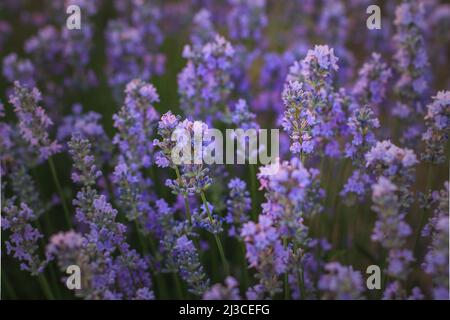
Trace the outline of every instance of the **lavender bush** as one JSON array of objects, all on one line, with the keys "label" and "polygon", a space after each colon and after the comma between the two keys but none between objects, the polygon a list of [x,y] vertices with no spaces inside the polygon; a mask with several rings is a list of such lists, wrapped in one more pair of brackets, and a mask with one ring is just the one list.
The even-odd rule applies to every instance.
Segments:
[{"label": "lavender bush", "polygon": [[[381,29],[370,30],[365,26],[367,1],[277,1],[273,0],[183,1],[134,0],[130,1],[45,0],[38,7],[32,0],[3,0],[0,6],[0,142],[2,299],[93,299],[124,300],[179,299],[233,300],[248,299],[449,299],[449,190],[450,78],[448,62],[448,29],[449,5],[443,1],[405,0],[383,4]],[[214,147],[224,148],[217,139],[199,142],[204,151],[197,152],[196,140],[186,141],[179,133],[192,137],[211,128],[249,130],[280,129],[280,156],[273,164],[214,164],[202,162],[204,155]],[[81,11],[81,29],[68,29],[66,7],[77,4]],[[81,270],[81,287],[69,290],[67,268],[74,265]],[[369,265],[380,267],[379,289],[367,285]],[[190,152],[191,164],[175,162],[173,154],[181,145]],[[231,141],[251,144],[249,139],[233,135]],[[271,142],[257,145],[258,150],[270,150]],[[249,161],[251,153],[237,155]]]}]

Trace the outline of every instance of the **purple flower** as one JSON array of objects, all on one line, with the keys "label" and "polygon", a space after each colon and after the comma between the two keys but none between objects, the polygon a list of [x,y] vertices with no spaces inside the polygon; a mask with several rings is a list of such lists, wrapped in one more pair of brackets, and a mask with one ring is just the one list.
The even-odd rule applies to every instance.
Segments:
[{"label": "purple flower", "polygon": [[237,280],[230,276],[225,279],[225,286],[219,283],[214,285],[207,291],[203,295],[203,300],[241,300],[239,292],[239,288]]},{"label": "purple flower", "polygon": [[231,10],[227,17],[228,30],[232,39],[237,40],[251,40],[256,42],[261,41],[263,28],[267,25],[268,19],[265,13],[266,1],[264,0],[231,0],[227,1],[231,4]]},{"label": "purple flower", "polygon": [[[168,178],[165,185],[172,189],[173,193],[187,195],[199,193],[205,190],[211,185],[212,181],[208,174],[210,169],[203,164],[205,153],[209,145],[215,142],[209,142],[207,136],[208,126],[204,123],[200,121],[192,122],[186,119],[180,123],[181,116],[174,116],[170,111],[162,116],[158,124],[158,134],[161,140],[155,139],[153,144],[161,149],[155,156],[157,164],[161,167],[169,166],[178,170],[178,165],[181,167],[180,176],[173,180]],[[199,151],[198,145],[202,146]],[[200,137],[200,142],[196,137]]]},{"label": "purple flower", "polygon": [[49,261],[49,259],[42,260],[39,256],[38,252],[39,248],[38,242],[43,236],[38,229],[34,228],[31,223],[37,219],[34,213],[27,204],[22,202],[19,207],[15,206],[12,202],[8,201],[2,208],[3,213],[1,220],[2,230],[10,230],[10,235],[9,240],[5,242],[6,248],[6,252],[8,255],[12,254],[20,263],[21,270],[29,271],[31,275],[35,276],[42,272]]},{"label": "purple flower", "polygon": [[174,257],[179,269],[180,275],[187,283],[189,288],[189,292],[190,292],[196,295],[203,295],[209,286],[209,280],[204,272],[198,256],[197,250],[192,241],[188,239],[186,235],[184,235],[177,239],[173,252]]},{"label": "purple flower", "polygon": [[350,300],[356,300],[365,299],[362,295],[363,291],[363,281],[360,272],[356,271],[355,272],[351,266],[343,266],[337,262],[327,263],[325,267],[327,273],[322,276],[318,284],[318,288],[322,291],[322,298],[325,299]]},{"label": "purple flower", "polygon": [[180,107],[188,116],[203,120],[209,123],[214,120],[220,120],[227,110],[223,108],[227,105],[230,93],[233,86],[231,79],[232,60],[234,55],[234,50],[230,43],[220,36],[216,36],[213,42],[209,42],[201,47],[193,47],[186,45],[183,51],[183,57],[189,60],[187,64],[178,76],[178,90],[180,97]]},{"label": "purple flower", "polygon": [[153,149],[152,138],[153,130],[159,117],[158,113],[153,106],[154,102],[159,102],[159,97],[155,88],[150,84],[136,79],[127,84],[125,92],[126,94],[125,103],[117,114],[113,115],[114,125],[118,132],[113,139],[114,144],[118,145],[124,160],[130,167],[134,171],[141,168],[147,168],[151,165]]},{"label": "purple flower", "polygon": [[[432,241],[430,245],[423,264],[424,271],[432,276],[433,288],[433,295],[434,299],[445,300],[449,300],[449,290],[448,292],[449,277],[448,273],[449,267],[449,220],[448,215],[441,217],[437,222],[432,237]],[[448,197],[444,201],[448,202]]]},{"label": "purple flower", "polygon": [[251,209],[251,200],[249,194],[247,190],[247,186],[245,182],[238,178],[234,178],[228,183],[229,193],[229,197],[226,202],[227,206],[227,214],[225,218],[226,223],[230,225],[229,236],[239,236],[241,225],[249,220],[249,212]]},{"label": "purple flower", "polygon": [[302,244],[306,237],[308,228],[303,223],[304,217],[310,217],[317,213],[321,212],[322,208],[320,201],[324,195],[324,191],[320,188],[319,173],[317,169],[306,169],[298,159],[294,158],[289,162],[285,161],[278,165],[278,169],[276,172],[266,171],[269,167],[262,167],[258,177],[260,179],[261,189],[266,189],[266,202],[262,204],[263,213],[270,217],[278,229],[279,234],[283,237],[293,239],[295,243]]},{"label": "purple flower", "polygon": [[14,92],[9,98],[10,103],[14,106],[14,110],[19,120],[19,126],[20,132],[23,138],[30,146],[33,150],[39,154],[40,160],[46,160],[54,154],[59,152],[61,147],[57,142],[50,139],[48,132],[53,123],[46,113],[44,109],[40,106],[38,104],[41,99],[41,94],[38,89],[34,88],[31,90],[22,86],[19,82],[14,82]]},{"label": "purple flower", "polygon": [[380,54],[376,53],[372,53],[371,59],[362,66],[358,73],[359,77],[354,87],[353,92],[362,104],[367,104],[373,107],[379,106],[384,99],[386,94],[387,85],[392,75],[391,69],[383,62]]},{"label": "purple flower", "polygon": [[426,131],[422,136],[422,139],[425,143],[425,152],[422,156],[422,159],[436,163],[442,163],[446,160],[444,148],[450,132],[450,91],[440,91],[433,99],[434,101],[427,106],[427,113],[425,117]]},{"label": "purple flower", "polygon": [[395,109],[393,109],[393,114],[406,120],[408,127],[404,134],[404,138],[408,141],[413,141],[418,137],[421,132],[421,128],[417,128],[420,118],[423,113],[423,100],[428,86],[427,69],[429,65],[425,42],[421,32],[422,27],[424,23],[424,8],[422,2],[408,0],[404,0],[396,9],[396,18],[394,22],[396,26],[397,32],[394,38],[397,47],[397,51],[394,57],[396,62],[396,67],[400,74],[396,87],[400,100]]},{"label": "purple flower", "polygon": [[277,277],[286,270],[287,256],[287,251],[282,245],[280,236],[275,227],[272,218],[265,214],[259,216],[259,223],[249,222],[243,225],[241,232],[241,236],[244,240],[246,245],[246,256],[249,262],[249,265],[257,270],[259,281],[259,293],[263,294],[265,292],[272,296],[281,291],[281,283]]},{"label": "purple flower", "polygon": [[140,289],[146,288],[150,291],[151,285],[151,280],[148,270],[148,264],[136,251],[130,248],[125,239],[126,228],[123,224],[116,222],[117,212],[107,200],[104,195],[99,195],[94,187],[96,178],[102,174],[95,167],[88,140],[74,136],[69,143],[70,153],[74,161],[74,166],[76,170],[73,180],[82,186],[73,202],[76,209],[76,217],[78,222],[87,226],[87,231],[83,236],[83,243],[82,252],[89,260],[88,268],[91,272],[89,287],[84,294],[86,299],[135,299]]},{"label": "purple flower", "polygon": [[118,4],[118,9],[120,13],[120,18],[110,21],[105,32],[107,51],[107,72],[109,76],[109,84],[115,88],[117,97],[122,85],[131,81],[132,79],[137,78],[147,81],[155,74],[161,74],[164,70],[165,59],[164,55],[156,53],[163,39],[162,34],[158,25],[161,18],[161,14],[158,8],[149,2],[143,2],[139,0],[134,0],[122,4]]}]

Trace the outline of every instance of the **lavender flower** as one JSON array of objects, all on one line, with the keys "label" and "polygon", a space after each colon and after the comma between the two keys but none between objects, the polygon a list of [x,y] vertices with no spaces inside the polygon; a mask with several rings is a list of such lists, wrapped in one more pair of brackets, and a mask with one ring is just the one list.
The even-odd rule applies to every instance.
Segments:
[{"label": "lavender flower", "polygon": [[432,276],[433,288],[433,298],[440,300],[449,300],[449,294],[448,286],[449,282],[449,277],[448,273],[449,267],[449,219],[447,215],[439,219],[436,224],[435,230],[432,236],[432,242],[423,264],[424,271]]},{"label": "lavender flower", "polygon": [[283,93],[283,100],[286,110],[282,121],[283,129],[289,134],[291,141],[291,145],[290,149],[292,153],[309,154],[313,152],[316,142],[312,135],[318,121],[316,112],[309,102],[311,101],[311,93],[303,90],[303,83],[295,81],[288,83],[285,87]]},{"label": "lavender flower", "polygon": [[190,292],[196,295],[203,295],[209,286],[209,280],[206,276],[200,263],[197,251],[192,241],[188,239],[185,235],[184,235],[177,239],[173,254],[177,263],[179,267],[179,271],[182,278],[187,282]]},{"label": "lavender flower", "polygon": [[280,291],[281,283],[278,278],[286,270],[287,256],[287,252],[281,242],[280,236],[275,227],[272,218],[265,214],[259,216],[259,223],[249,222],[243,225],[241,232],[241,236],[244,240],[246,245],[246,256],[249,262],[250,267],[255,268],[258,272],[256,277],[259,279],[259,284],[247,293],[249,299],[260,298],[267,292],[271,297]]},{"label": "lavender flower", "polygon": [[111,21],[108,25],[105,33],[107,49],[107,72],[109,75],[109,84],[116,89],[116,94],[118,97],[118,92],[121,86],[135,78],[139,78],[147,82],[153,75],[162,73],[164,69],[165,59],[163,55],[155,53],[162,42],[163,38],[158,25],[161,18],[161,12],[150,2],[144,2],[140,0],[134,0],[121,4],[116,2],[121,18]]},{"label": "lavender flower", "polygon": [[139,296],[140,288],[150,290],[151,280],[147,271],[148,267],[147,263],[136,251],[131,249],[125,241],[126,227],[115,221],[117,212],[106,199],[104,195],[99,196],[94,188],[96,179],[102,174],[96,168],[91,154],[89,142],[85,139],[74,136],[69,143],[70,150],[76,171],[72,175],[73,180],[83,186],[74,201],[77,221],[88,226],[88,232],[83,235],[83,254],[89,257],[89,269],[92,273],[89,289],[86,293],[86,298],[91,299],[103,298],[108,299],[134,299]]},{"label": "lavender flower", "polygon": [[13,254],[14,258],[20,261],[20,266],[21,270],[29,271],[31,275],[35,276],[42,272],[48,262],[47,258],[43,260],[39,257],[38,251],[39,247],[38,242],[43,236],[38,229],[34,228],[31,223],[36,220],[36,216],[26,203],[21,202],[19,206],[15,206],[10,200],[2,209],[3,213],[1,220],[2,230],[9,230],[11,233],[9,240],[5,242],[6,246],[6,251],[8,255]]},{"label": "lavender flower", "polygon": [[348,124],[351,142],[346,144],[346,157],[351,158],[355,166],[362,168],[364,160],[364,155],[375,145],[376,141],[374,130],[380,127],[380,125],[378,120],[369,106],[363,106],[363,107],[355,109],[351,118],[349,119]]},{"label": "lavender flower", "polygon": [[237,280],[230,276],[225,279],[225,286],[219,283],[214,285],[207,291],[203,295],[203,300],[240,300],[239,288]]},{"label": "lavender flower", "polygon": [[262,204],[263,213],[270,217],[277,227],[279,235],[285,238],[292,238],[296,244],[303,244],[306,238],[307,232],[307,228],[304,224],[304,219],[312,216],[317,213],[321,212],[322,208],[320,201],[324,195],[324,191],[320,188],[319,173],[317,169],[306,169],[298,159],[294,158],[289,162],[285,161],[280,164],[276,173],[269,171],[272,168],[262,167],[258,176],[261,184],[261,189],[266,190],[266,202]]},{"label": "lavender flower", "polygon": [[248,222],[249,218],[249,213],[251,209],[251,200],[249,194],[247,190],[247,186],[245,182],[238,178],[234,178],[228,183],[229,193],[229,198],[226,203],[227,205],[227,214],[225,218],[226,223],[230,225],[229,234],[231,236],[239,236],[241,227],[243,223]]},{"label": "lavender flower", "polygon": [[82,235],[72,230],[65,232],[60,232],[53,235],[50,239],[49,243],[46,248],[46,254],[52,257],[56,257],[58,266],[61,271],[65,271],[69,265],[80,265],[83,258],[81,254],[81,250],[84,241]]},{"label": "lavender flower", "polygon": [[450,133],[450,91],[440,91],[434,98],[433,102],[427,106],[427,113],[425,117],[425,122],[427,129],[425,133],[423,134],[422,139],[425,143],[426,147],[425,153],[422,155],[422,159],[436,163],[444,163],[446,158],[445,156],[444,147]]},{"label": "lavender flower", "polygon": [[215,30],[214,26],[211,20],[211,13],[207,9],[203,8],[194,16],[193,21],[193,28],[190,38],[193,46],[197,47],[201,47],[207,43],[213,41],[217,34]]},{"label": "lavender flower", "polygon": [[380,242],[383,247],[388,250],[388,266],[386,271],[394,281],[387,286],[385,293],[385,299],[392,298],[405,297],[406,293],[400,282],[407,279],[411,270],[411,263],[415,260],[410,249],[405,249],[407,237],[412,233],[411,227],[405,222],[405,214],[402,209],[398,194],[399,190],[390,180],[384,177],[380,177],[377,182],[372,188],[372,199],[374,203],[373,209],[378,216],[372,236],[372,240]]},{"label": "lavender flower", "polygon": [[330,85],[333,75],[333,73],[339,69],[337,63],[339,59],[334,54],[334,49],[324,45],[316,45],[313,50],[308,50],[307,54],[301,63],[295,63],[290,69],[290,73],[287,79],[289,81],[296,80],[302,80],[314,90],[318,91],[320,89]]},{"label": "lavender flower", "polygon": [[224,219],[216,214],[213,214],[215,208],[209,203],[207,203],[209,210],[212,214],[209,216],[207,211],[205,205],[201,205],[199,209],[195,209],[192,215],[193,226],[204,230],[213,234],[220,234],[223,230],[222,223]]},{"label": "lavender flower", "polygon": [[228,29],[230,33],[230,37],[235,40],[251,40],[257,42],[261,41],[263,28],[267,25],[268,21],[265,11],[266,1],[264,0],[228,0],[231,5],[231,10],[227,18]]},{"label": "lavender flower", "polygon": [[54,154],[59,152],[61,147],[56,141],[52,141],[49,136],[48,131],[52,124],[53,124],[51,120],[46,114],[44,109],[38,105],[38,104],[41,99],[41,94],[38,89],[34,88],[31,90],[22,86],[19,82],[14,82],[14,92],[9,98],[10,103],[14,106],[14,110],[19,120],[19,128],[22,135],[23,139],[29,143],[30,147],[38,153],[40,160],[46,160]]},{"label": "lavender flower", "polygon": [[113,116],[114,122],[114,126],[118,131],[113,140],[114,144],[117,144],[126,162],[130,167],[132,171],[142,168],[148,168],[152,162],[152,154],[153,146],[151,138],[157,120],[159,116],[153,105],[155,102],[159,102],[159,97],[155,89],[152,85],[136,79],[128,83],[125,92],[126,94],[125,103],[117,114]]},{"label": "lavender flower", "polygon": [[408,206],[409,201],[407,198],[411,195],[409,190],[408,190],[415,178],[414,171],[414,167],[418,161],[415,154],[412,150],[406,148],[404,149],[397,147],[388,140],[377,142],[365,156],[366,162],[366,168],[372,172],[377,177],[383,176],[391,180],[400,190],[400,199],[399,199],[403,206]]},{"label": "lavender flower", "polygon": [[209,123],[213,120],[222,118],[220,117],[226,113],[226,107],[233,84],[231,81],[231,73],[232,61],[234,50],[230,43],[220,36],[216,36],[213,42],[209,42],[200,48],[188,46],[184,46],[183,57],[189,60],[187,64],[178,76],[178,89],[180,96],[180,101],[181,109],[188,115],[197,119],[201,119]]},{"label": "lavender flower", "polygon": [[353,300],[357,300],[364,299],[363,294],[363,281],[360,272],[354,271],[352,267],[343,266],[337,262],[331,262],[324,267],[327,273],[322,276],[318,284],[318,287],[323,293],[322,299]]},{"label": "lavender flower", "polygon": [[346,157],[352,159],[353,164],[356,168],[349,178],[340,194],[346,198],[347,202],[351,204],[355,198],[362,199],[368,189],[371,182],[370,175],[365,171],[364,164],[365,154],[375,145],[376,141],[374,130],[379,127],[379,122],[372,111],[368,106],[365,106],[360,108],[356,108],[348,122],[348,129],[351,141],[351,143],[346,143]]},{"label": "lavender flower", "polygon": [[86,113],[82,113],[83,109],[79,103],[72,106],[72,113],[62,118],[61,123],[58,128],[57,135],[57,141],[68,141],[74,133],[93,142],[93,153],[97,161],[98,161],[97,166],[101,167],[106,161],[110,160],[112,152],[112,144],[101,123],[102,117],[99,113],[91,111]]},{"label": "lavender flower", "polygon": [[424,23],[424,12],[423,3],[409,0],[405,0],[396,8],[396,18],[394,22],[397,28],[397,32],[394,39],[397,46],[397,51],[394,57],[395,58],[400,76],[396,84],[396,89],[401,100],[393,110],[393,114],[398,117],[406,120],[408,126],[403,136],[407,142],[413,142],[420,134],[422,130],[419,120],[423,112],[423,100],[428,86],[427,69],[429,64],[424,39],[421,33],[421,29]]},{"label": "lavender flower", "polygon": [[377,53],[372,53],[371,59],[362,66],[358,73],[359,77],[354,87],[353,92],[362,104],[367,104],[374,107],[379,106],[385,97],[388,82],[392,76],[392,70],[382,60],[381,55]]},{"label": "lavender flower", "polygon": [[[180,123],[180,116],[175,116],[169,111],[161,117],[158,126],[158,132],[160,140],[155,139],[153,144],[162,150],[155,155],[155,162],[160,167],[171,167],[177,170],[177,166],[173,161],[173,152],[176,145],[179,149],[183,145],[183,153],[186,149],[190,150],[190,154],[177,154],[181,163],[181,174],[176,180],[166,179],[166,186],[170,187],[174,194],[179,194],[186,195],[200,193],[208,188],[212,181],[208,175],[209,169],[203,165],[203,151],[209,144],[206,137],[208,127],[206,124],[199,121],[192,122],[186,119]],[[195,146],[198,134],[202,137],[200,144],[202,145],[202,151],[196,151]]]},{"label": "lavender flower", "polygon": [[410,235],[412,231],[408,224],[407,225],[404,221],[405,214],[400,212],[400,205],[398,196],[396,193],[399,188],[388,179],[382,176],[378,179],[377,183],[372,186],[372,199],[374,203],[373,209],[378,213],[378,219],[375,225],[374,231],[372,235],[372,240],[380,242],[386,249],[394,249],[403,247],[406,243],[406,237]]},{"label": "lavender flower", "polygon": [[33,65],[29,59],[20,59],[16,53],[12,53],[3,58],[3,75],[9,82],[20,81],[20,83],[26,87],[31,88],[35,87],[35,79],[34,81],[35,73],[35,69]]}]

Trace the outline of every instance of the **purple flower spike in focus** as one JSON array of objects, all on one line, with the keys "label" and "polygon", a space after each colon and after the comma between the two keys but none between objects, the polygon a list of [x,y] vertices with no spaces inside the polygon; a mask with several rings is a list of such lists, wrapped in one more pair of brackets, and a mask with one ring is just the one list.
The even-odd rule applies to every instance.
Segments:
[{"label": "purple flower spike in focus", "polygon": [[[173,154],[178,155],[181,169],[181,175],[173,180],[168,178],[165,185],[172,189],[173,194],[181,194],[185,196],[200,193],[208,188],[211,184],[212,180],[209,176],[209,168],[203,164],[203,156],[206,149],[210,143],[206,137],[208,128],[206,124],[200,121],[191,122],[187,119],[180,121],[181,117],[173,115],[170,111],[162,116],[158,124],[158,134],[161,140],[155,139],[152,144],[162,150],[155,154],[155,161],[158,167],[170,167],[178,170],[178,165],[174,163]],[[195,144],[200,143],[202,146],[202,152],[196,151]],[[173,153],[176,146],[180,152],[183,145],[183,153],[179,154]],[[202,137],[200,142],[196,142],[197,135]],[[190,149],[190,154],[183,154],[186,149]]]},{"label": "purple flower spike in focus", "polygon": [[[151,280],[148,270],[148,264],[137,252],[129,247],[125,239],[126,228],[123,224],[116,222],[118,211],[113,208],[104,195],[99,195],[95,188],[96,180],[101,174],[95,166],[89,141],[78,136],[73,136],[69,144],[69,150],[74,162],[75,171],[72,175],[74,181],[82,187],[73,202],[76,209],[76,217],[79,223],[87,226],[87,231],[83,236],[83,243],[82,252],[88,259],[88,269],[91,273],[91,277],[88,290],[84,293],[86,299],[133,299],[142,298],[142,289],[151,290]],[[145,297],[152,298],[153,294],[146,294]]]},{"label": "purple flower spike in focus", "polygon": [[333,262],[326,265],[325,269],[327,273],[322,276],[318,284],[318,288],[323,292],[322,298],[326,299],[349,300],[359,300],[364,299],[363,294],[363,280],[360,272],[356,271],[355,272],[351,266],[343,266],[337,262]]},{"label": "purple flower spike in focus", "polygon": [[445,146],[450,134],[450,91],[441,91],[433,98],[433,102],[427,106],[427,113],[425,117],[425,122],[427,129],[425,133],[423,134],[422,139],[425,143],[426,150],[422,157],[422,159],[436,163],[444,163],[446,159],[445,152]]},{"label": "purple flower spike in focus", "polygon": [[36,151],[39,155],[40,160],[46,160],[54,154],[58,153],[61,149],[61,147],[57,142],[50,139],[48,132],[53,123],[46,113],[44,109],[40,106],[38,104],[41,99],[41,94],[38,89],[34,88],[32,90],[24,87],[18,82],[14,82],[14,92],[9,98],[10,103],[14,106],[14,110],[19,120],[19,126],[20,132],[24,140],[28,142],[31,148]]}]

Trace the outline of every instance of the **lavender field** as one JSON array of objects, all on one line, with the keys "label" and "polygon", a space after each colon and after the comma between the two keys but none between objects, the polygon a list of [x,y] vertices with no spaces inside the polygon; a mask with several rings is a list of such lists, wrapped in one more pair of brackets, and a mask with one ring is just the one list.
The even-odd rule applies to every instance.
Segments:
[{"label": "lavender field", "polygon": [[[147,300],[151,299],[264,300],[449,299],[449,241],[450,5],[438,0],[371,1],[367,0],[178,0],[1,0],[0,9],[1,299],[26,299]],[[248,149],[231,148],[232,161],[220,161],[230,140]],[[252,148],[252,138],[236,132],[271,133]],[[205,139],[213,130],[219,133],[234,132],[224,144],[217,139]],[[205,155],[213,150],[214,163],[205,161]],[[179,164],[174,154],[190,161]],[[261,161],[264,152],[271,161]],[[182,131],[189,140],[179,138]]]}]

